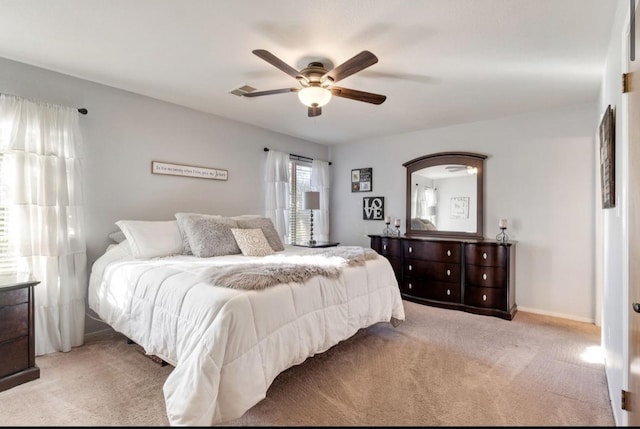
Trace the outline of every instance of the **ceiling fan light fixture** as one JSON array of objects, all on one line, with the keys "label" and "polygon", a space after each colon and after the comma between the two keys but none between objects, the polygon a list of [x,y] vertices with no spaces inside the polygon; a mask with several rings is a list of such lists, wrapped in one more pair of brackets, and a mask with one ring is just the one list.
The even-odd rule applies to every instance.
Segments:
[{"label": "ceiling fan light fixture", "polygon": [[321,107],[325,105],[330,101],[331,97],[331,91],[325,88],[318,86],[308,86],[298,91],[298,96],[300,101],[305,105],[309,107]]}]

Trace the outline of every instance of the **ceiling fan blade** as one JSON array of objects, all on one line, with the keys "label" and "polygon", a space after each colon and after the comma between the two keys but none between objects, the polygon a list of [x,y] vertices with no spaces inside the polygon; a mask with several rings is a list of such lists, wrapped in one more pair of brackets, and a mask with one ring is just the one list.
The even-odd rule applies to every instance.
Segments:
[{"label": "ceiling fan blade", "polygon": [[254,54],[272,65],[296,79],[305,79],[298,71],[281,60],[271,53],[265,50],[257,49],[252,51]]},{"label": "ceiling fan blade", "polygon": [[386,96],[378,94],[360,91],[341,87],[335,87],[335,86],[331,88],[332,95],[340,97],[380,105],[386,100]]},{"label": "ceiling fan blade", "polygon": [[312,117],[319,116],[321,115],[322,109],[321,107],[308,107],[308,117]]},{"label": "ceiling fan blade", "polygon": [[296,92],[300,89],[296,88],[284,88],[282,89],[276,89],[272,90],[260,91],[250,92],[242,94],[243,96],[248,97],[254,97],[268,95],[284,93],[292,92]]},{"label": "ceiling fan blade", "polygon": [[334,68],[323,76],[320,81],[324,81],[328,76],[332,79],[334,83],[339,81],[374,64],[378,62],[378,58],[371,52],[365,50],[348,60]]}]

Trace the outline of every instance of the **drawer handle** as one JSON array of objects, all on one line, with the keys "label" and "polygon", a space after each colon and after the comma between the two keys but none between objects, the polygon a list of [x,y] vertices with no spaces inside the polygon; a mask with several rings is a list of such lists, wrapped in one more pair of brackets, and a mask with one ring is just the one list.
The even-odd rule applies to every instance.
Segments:
[{"label": "drawer handle", "polygon": [[450,289],[447,289],[447,292],[446,292],[448,296],[451,295]]},{"label": "drawer handle", "polygon": [[412,266],[411,263],[408,267],[409,271],[412,271]]},{"label": "drawer handle", "polygon": [[451,274],[450,270],[448,268],[446,271],[447,276],[450,276]]},{"label": "drawer handle", "polygon": [[487,299],[487,298],[486,294],[483,294],[482,297],[483,301],[486,301]]},{"label": "drawer handle", "polygon": [[449,250],[447,250],[447,256],[451,256],[451,251]]},{"label": "drawer handle", "polygon": [[410,282],[408,285],[409,290],[410,289],[412,289],[412,285]]},{"label": "drawer handle", "polygon": [[486,280],[487,279],[487,275],[485,272],[482,276],[483,280]]},{"label": "drawer handle", "polygon": [[387,246],[385,243],[383,246],[383,250],[385,250],[386,252]]},{"label": "drawer handle", "polygon": [[412,253],[412,249],[413,251],[412,247],[409,247],[408,250],[409,253]]},{"label": "drawer handle", "polygon": [[482,256],[484,258],[482,259],[487,259],[487,255],[485,251]]}]

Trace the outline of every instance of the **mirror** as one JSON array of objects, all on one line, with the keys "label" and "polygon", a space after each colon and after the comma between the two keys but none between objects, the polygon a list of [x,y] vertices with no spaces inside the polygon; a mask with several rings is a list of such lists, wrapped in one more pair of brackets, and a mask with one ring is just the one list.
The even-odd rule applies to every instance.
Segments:
[{"label": "mirror", "polygon": [[403,164],[407,168],[406,195],[406,236],[436,236],[450,237],[483,238],[483,171],[485,155],[462,152],[446,152],[420,157]]}]

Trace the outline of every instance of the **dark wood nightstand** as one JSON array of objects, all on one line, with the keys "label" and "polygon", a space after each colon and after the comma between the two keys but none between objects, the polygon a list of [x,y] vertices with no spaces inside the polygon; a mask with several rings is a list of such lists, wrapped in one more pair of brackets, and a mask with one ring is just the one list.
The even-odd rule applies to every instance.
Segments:
[{"label": "dark wood nightstand", "polygon": [[40,282],[18,275],[1,275],[0,280],[0,392],[40,377],[40,371],[35,362],[34,311],[34,293],[33,288]]},{"label": "dark wood nightstand", "polygon": [[318,241],[314,243],[316,244],[309,244],[308,242],[298,243],[292,243],[293,246],[303,247],[314,248],[319,248],[334,247],[339,245],[341,243],[337,242],[328,242]]}]

